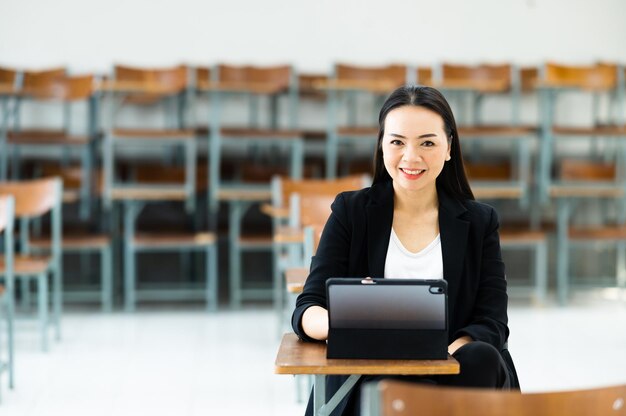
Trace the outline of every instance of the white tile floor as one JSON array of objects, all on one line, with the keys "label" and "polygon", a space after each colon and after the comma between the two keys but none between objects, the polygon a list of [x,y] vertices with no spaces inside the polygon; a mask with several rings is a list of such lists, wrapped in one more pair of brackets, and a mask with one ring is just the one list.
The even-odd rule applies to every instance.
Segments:
[{"label": "white tile floor", "polygon": [[[300,415],[305,405],[297,403],[295,385],[291,376],[273,375],[273,364],[277,347],[275,316],[270,308],[249,308],[237,312],[225,311],[210,315],[198,310],[140,308],[140,312],[132,315],[120,313],[108,314],[71,310],[64,316],[64,340],[59,344],[54,343],[48,354],[40,353],[35,324],[27,321],[18,321],[16,390],[9,392],[3,379],[0,414],[4,416],[75,415],[178,415]],[[511,347],[524,391],[536,391],[581,388],[626,382],[626,298],[620,301],[588,296],[567,308],[550,307],[534,308],[515,303],[510,306]]]}]

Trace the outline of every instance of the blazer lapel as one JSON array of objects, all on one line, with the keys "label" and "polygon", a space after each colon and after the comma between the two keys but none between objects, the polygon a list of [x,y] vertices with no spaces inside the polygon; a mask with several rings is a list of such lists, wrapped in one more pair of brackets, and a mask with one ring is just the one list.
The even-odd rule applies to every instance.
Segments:
[{"label": "blazer lapel", "polygon": [[[444,277],[449,283],[458,281],[462,275],[470,222],[459,218],[467,209],[458,201],[451,198],[442,191],[439,191],[439,217],[440,235],[442,248],[443,268]],[[459,287],[455,284],[454,287]]]},{"label": "blazer lapel", "polygon": [[384,276],[385,260],[388,248],[392,225],[393,217],[393,189],[390,181],[375,185],[371,189],[372,194],[370,203],[366,207],[367,221],[368,264],[370,276],[382,278]]}]

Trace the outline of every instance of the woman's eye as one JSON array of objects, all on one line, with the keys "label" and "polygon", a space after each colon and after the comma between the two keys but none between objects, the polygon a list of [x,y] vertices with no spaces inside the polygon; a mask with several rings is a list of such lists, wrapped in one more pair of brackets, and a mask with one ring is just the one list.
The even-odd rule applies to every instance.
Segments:
[{"label": "woman's eye", "polygon": [[423,142],[422,145],[428,147],[434,146],[434,142],[430,141],[431,140],[427,140]]},{"label": "woman's eye", "polygon": [[400,140],[396,139],[392,139],[390,143],[393,145],[401,145],[403,144]]}]

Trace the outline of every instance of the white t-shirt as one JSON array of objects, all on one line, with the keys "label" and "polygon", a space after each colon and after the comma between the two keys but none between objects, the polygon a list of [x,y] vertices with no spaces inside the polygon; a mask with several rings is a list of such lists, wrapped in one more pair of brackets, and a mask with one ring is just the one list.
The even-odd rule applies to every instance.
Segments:
[{"label": "white t-shirt", "polygon": [[436,238],[426,247],[417,253],[413,253],[405,249],[392,227],[386,259],[384,273],[384,278],[403,278],[426,279],[443,279],[443,264],[440,235],[438,234]]}]

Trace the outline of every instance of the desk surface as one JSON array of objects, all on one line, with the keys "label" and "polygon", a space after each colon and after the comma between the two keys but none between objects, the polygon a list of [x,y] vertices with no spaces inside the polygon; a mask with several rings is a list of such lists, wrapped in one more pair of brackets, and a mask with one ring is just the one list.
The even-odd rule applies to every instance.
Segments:
[{"label": "desk surface", "polygon": [[300,341],[294,333],[284,334],[275,362],[275,374],[297,374],[348,375],[352,374],[363,375],[367,374],[374,375],[428,375],[457,374],[461,371],[459,364],[454,358],[450,357],[446,360],[368,360],[326,359],[326,344]]}]

